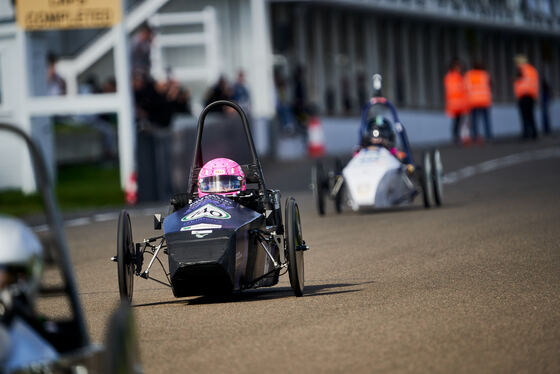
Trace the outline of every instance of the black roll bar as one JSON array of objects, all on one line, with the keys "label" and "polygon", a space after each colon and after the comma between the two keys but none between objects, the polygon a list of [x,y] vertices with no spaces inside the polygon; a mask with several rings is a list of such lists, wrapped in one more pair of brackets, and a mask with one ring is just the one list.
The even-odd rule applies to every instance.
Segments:
[{"label": "black roll bar", "polygon": [[53,237],[56,249],[58,252],[58,259],[70,304],[74,318],[77,330],[76,335],[80,348],[87,347],[90,343],[89,337],[87,331],[84,317],[73,272],[67,243],[62,228],[62,220],[53,192],[51,180],[49,177],[43,156],[36,143],[21,129],[9,124],[0,123],[0,130],[11,132],[24,140],[29,150],[33,166],[37,187],[41,195],[45,210],[47,222]]},{"label": "black roll bar", "polygon": [[237,104],[233,102],[225,100],[220,100],[212,103],[204,108],[199,117],[197,125],[197,130],[193,161],[189,178],[188,196],[191,200],[196,192],[198,173],[205,163],[202,156],[202,147],[201,143],[202,139],[204,123],[208,113],[217,107],[228,106],[234,109],[240,116],[244,129],[253,162],[245,167],[250,173],[249,177],[255,177],[259,186],[260,191],[265,198],[265,200],[268,204],[268,196],[266,192],[266,187],[261,165],[256,151],[247,117],[242,108]]}]

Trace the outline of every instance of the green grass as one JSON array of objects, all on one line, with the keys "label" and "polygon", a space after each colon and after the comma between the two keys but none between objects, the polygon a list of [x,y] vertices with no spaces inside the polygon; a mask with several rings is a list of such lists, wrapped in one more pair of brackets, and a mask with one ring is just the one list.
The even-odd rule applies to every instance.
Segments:
[{"label": "green grass", "polygon": [[[120,187],[118,167],[114,166],[107,167],[95,164],[87,164],[58,167],[58,179],[55,190],[56,198],[63,211],[119,206],[124,203],[123,193]],[[25,195],[19,191],[0,191],[0,213],[18,216],[24,216],[42,211],[42,202],[39,194]]]},{"label": "green grass", "polygon": [[54,123],[54,129],[55,133],[60,134],[70,134],[74,133],[83,134],[94,134],[98,132],[92,127],[87,125],[79,124],[74,125],[66,123]]}]

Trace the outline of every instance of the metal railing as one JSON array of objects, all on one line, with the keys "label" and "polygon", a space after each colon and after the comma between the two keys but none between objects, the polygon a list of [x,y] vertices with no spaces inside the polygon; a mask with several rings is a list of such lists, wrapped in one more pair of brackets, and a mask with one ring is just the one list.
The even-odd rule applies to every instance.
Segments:
[{"label": "metal railing", "polygon": [[[165,78],[167,66],[173,66],[173,77],[184,83],[203,80],[206,84],[217,80],[221,67],[219,62],[218,39],[219,30],[215,8],[209,6],[200,11],[173,13],[162,13],[153,15],[149,19],[149,24],[155,29],[155,36],[151,51],[152,63],[152,75],[159,79]],[[191,47],[203,47],[203,55],[198,65],[192,66],[185,66],[183,61],[168,61],[165,53],[165,49],[183,49],[186,55]],[[184,29],[186,31],[164,32],[165,27],[175,27]],[[201,26],[195,31],[189,30],[194,26]]]},{"label": "metal railing", "polygon": [[409,13],[418,16],[436,17],[443,20],[456,20],[491,26],[496,26],[525,31],[537,31],[542,33],[555,34],[560,33],[560,4],[553,0],[332,0],[328,2],[340,5],[367,6],[401,14]]}]

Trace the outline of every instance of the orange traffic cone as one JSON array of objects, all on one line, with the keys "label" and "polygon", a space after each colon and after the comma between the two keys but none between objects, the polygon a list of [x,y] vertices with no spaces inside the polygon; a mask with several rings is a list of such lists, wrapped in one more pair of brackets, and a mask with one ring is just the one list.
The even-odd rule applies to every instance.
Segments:
[{"label": "orange traffic cone", "polygon": [[129,205],[133,205],[137,203],[138,197],[137,175],[136,172],[134,172],[130,174],[129,178],[125,184],[124,193],[125,191],[125,197],[126,203]]},{"label": "orange traffic cone", "polygon": [[315,158],[323,156],[325,152],[324,135],[321,123],[319,117],[312,117],[308,124],[308,152],[309,156]]}]

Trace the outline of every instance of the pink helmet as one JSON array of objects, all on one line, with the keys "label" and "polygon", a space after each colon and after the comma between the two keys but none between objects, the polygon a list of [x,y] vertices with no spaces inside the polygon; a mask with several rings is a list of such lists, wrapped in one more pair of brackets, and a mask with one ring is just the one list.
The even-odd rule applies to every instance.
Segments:
[{"label": "pink helmet", "polygon": [[242,191],[246,190],[246,182],[245,175],[240,165],[234,161],[226,158],[216,158],[206,163],[200,171],[198,178],[198,195],[201,197],[210,194],[216,194],[224,196],[235,195]]}]

